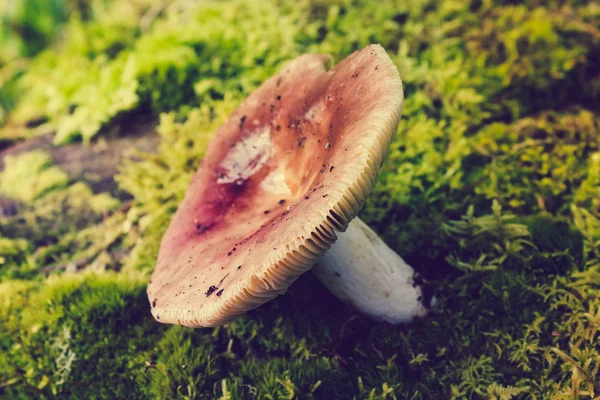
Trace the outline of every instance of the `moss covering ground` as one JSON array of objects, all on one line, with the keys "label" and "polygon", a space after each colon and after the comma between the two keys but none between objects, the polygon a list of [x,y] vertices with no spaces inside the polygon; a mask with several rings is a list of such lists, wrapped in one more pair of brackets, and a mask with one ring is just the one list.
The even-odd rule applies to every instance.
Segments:
[{"label": "moss covering ground", "polygon": [[[143,114],[159,116],[160,145],[156,153],[127,153],[116,179],[125,196],[123,202],[108,193],[94,193],[85,182],[71,179],[46,153],[38,151],[3,157],[4,171],[0,173],[0,196],[14,202],[0,210],[0,398],[293,398],[351,399],[384,398],[595,399],[600,392],[600,5],[590,2],[417,1],[267,1],[163,2],[91,2],[86,14],[73,14],[63,29],[63,38],[19,68],[4,55],[3,71],[11,84],[1,90],[6,117],[0,144],[52,131],[56,142],[97,140]],[[291,58],[305,52],[330,52],[336,60],[374,41],[383,44],[398,67],[404,80],[406,100],[399,131],[362,217],[428,280],[438,301],[427,318],[399,327],[365,320],[332,297],[309,273],[298,280],[287,294],[221,328],[195,330],[158,324],[150,317],[145,289],[162,235],[215,129],[247,94]]]}]

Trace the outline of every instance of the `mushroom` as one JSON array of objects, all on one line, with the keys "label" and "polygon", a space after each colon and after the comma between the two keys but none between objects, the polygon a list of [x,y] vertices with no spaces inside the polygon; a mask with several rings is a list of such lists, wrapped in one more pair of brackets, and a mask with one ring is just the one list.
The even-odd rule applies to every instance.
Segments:
[{"label": "mushroom", "polygon": [[402,84],[396,67],[380,45],[371,45],[352,54],[330,69],[331,56],[311,54],[301,56],[287,63],[280,72],[266,81],[245,100],[216,132],[195,175],[162,240],[156,265],[147,290],[153,316],[157,321],[195,327],[220,325],[284,293],[297,277],[315,265],[316,275],[334,294],[376,319],[399,323],[425,314],[421,289],[415,282],[414,271],[370,229],[356,217],[375,181],[388,147],[399,123],[403,100]]}]

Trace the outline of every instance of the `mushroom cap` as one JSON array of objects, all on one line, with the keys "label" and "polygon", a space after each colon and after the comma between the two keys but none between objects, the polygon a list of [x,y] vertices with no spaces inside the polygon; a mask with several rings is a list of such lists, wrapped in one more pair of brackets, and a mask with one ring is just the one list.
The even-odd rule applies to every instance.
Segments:
[{"label": "mushroom cap", "polygon": [[287,63],[280,72],[266,81],[245,100],[216,132],[190,185],[162,240],[155,269],[147,289],[152,313],[157,321],[194,327],[219,325],[284,293],[298,276],[310,269],[316,261],[336,240],[336,231],[343,231],[362,207],[374,183],[391,140],[399,123],[403,100],[402,84],[396,67],[380,45],[371,45],[351,54],[330,70],[331,56],[311,54],[301,56]]}]

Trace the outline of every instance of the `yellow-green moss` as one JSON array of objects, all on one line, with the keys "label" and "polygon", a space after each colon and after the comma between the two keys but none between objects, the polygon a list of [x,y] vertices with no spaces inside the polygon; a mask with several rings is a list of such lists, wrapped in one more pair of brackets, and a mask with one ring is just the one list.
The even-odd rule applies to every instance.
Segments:
[{"label": "yellow-green moss", "polygon": [[51,158],[48,154],[41,151],[32,151],[16,155],[9,155],[4,158],[4,169],[0,174],[0,193],[13,198],[21,200],[26,202],[30,202],[44,195],[50,190],[66,186],[69,180],[68,175],[57,166],[52,166],[53,162]]},{"label": "yellow-green moss", "polygon": [[120,225],[124,216],[114,212],[120,207],[120,202],[108,193],[95,193],[83,182],[70,183],[67,174],[58,166],[53,164],[49,155],[41,151],[33,151],[5,158],[5,169],[0,175],[0,188],[7,187],[3,195],[25,202],[15,204],[16,215],[9,214],[0,216],[0,278],[34,278],[39,274],[57,269],[63,270],[75,267],[76,263],[93,264],[97,258],[99,264],[106,265],[107,261],[100,262],[100,258],[113,243],[118,240],[121,232]]}]

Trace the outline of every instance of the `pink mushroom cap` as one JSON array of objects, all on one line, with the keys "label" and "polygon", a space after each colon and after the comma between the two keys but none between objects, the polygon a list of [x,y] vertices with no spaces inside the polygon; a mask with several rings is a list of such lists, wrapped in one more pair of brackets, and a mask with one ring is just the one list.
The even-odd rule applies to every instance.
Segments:
[{"label": "pink mushroom cap", "polygon": [[152,312],[157,321],[194,327],[220,325],[284,293],[298,276],[310,269],[316,261],[336,241],[336,231],[342,232],[362,207],[374,183],[391,140],[398,127],[403,101],[402,81],[392,61],[380,45],[371,45],[352,54],[330,69],[331,56],[307,54],[288,62],[279,73],[267,80],[246,99],[216,132],[188,189],[162,240],[157,262],[147,290]]}]

